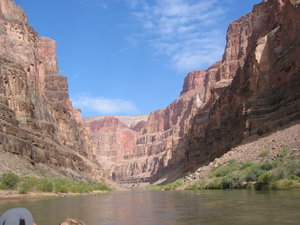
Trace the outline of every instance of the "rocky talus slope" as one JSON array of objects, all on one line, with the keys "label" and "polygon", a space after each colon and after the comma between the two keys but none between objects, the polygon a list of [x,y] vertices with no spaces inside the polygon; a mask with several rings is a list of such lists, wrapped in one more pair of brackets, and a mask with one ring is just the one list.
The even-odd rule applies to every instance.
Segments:
[{"label": "rocky talus slope", "polygon": [[[226,46],[222,60],[216,63],[206,70],[200,70],[189,73],[185,79],[183,89],[179,98],[172,103],[166,108],[152,112],[140,132],[131,153],[131,156],[122,161],[114,163],[108,171],[118,183],[132,185],[136,183],[150,184],[149,183],[169,181],[203,165],[207,165],[216,158],[220,157],[234,147],[242,143],[253,142],[280,129],[285,129],[297,122],[300,118],[299,90],[299,73],[300,57],[299,53],[300,29],[300,9],[298,0],[265,0],[260,4],[256,5],[252,12],[232,22],[228,29]],[[252,149],[248,149],[250,155]]]},{"label": "rocky talus slope", "polygon": [[[95,179],[101,179],[103,173],[98,164],[92,161],[94,147],[89,137],[89,130],[83,122],[79,111],[73,108],[69,99],[67,79],[59,74],[56,56],[56,42],[48,38],[39,37],[32,27],[28,25],[26,15],[12,0],[0,0],[0,7],[0,151],[3,156],[19,165],[24,165],[23,170],[19,168],[16,172],[22,175],[27,175],[25,167],[37,169],[37,173],[54,174],[77,177],[85,176]],[[1,171],[15,170],[17,165],[0,165]]]}]

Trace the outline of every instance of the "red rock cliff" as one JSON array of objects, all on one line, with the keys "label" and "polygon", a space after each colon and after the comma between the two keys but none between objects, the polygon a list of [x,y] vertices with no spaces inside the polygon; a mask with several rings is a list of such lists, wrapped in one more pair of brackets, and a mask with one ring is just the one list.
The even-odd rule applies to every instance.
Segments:
[{"label": "red rock cliff", "polygon": [[[98,161],[104,168],[108,172],[106,173],[112,174],[111,170],[116,164],[121,163],[125,160],[132,158],[134,145],[135,146],[139,131],[143,128],[146,122],[142,119],[147,119],[148,116],[140,115],[142,116],[121,116],[117,117],[111,116],[106,116],[85,118],[85,120],[88,124],[90,128],[91,132],[91,139],[95,142],[96,146],[95,156]],[[115,180],[114,176],[111,177]]]},{"label": "red rock cliff", "polygon": [[197,114],[193,120],[193,125],[189,135],[189,142],[188,146],[189,162],[186,164],[204,164],[225,153],[232,147],[237,145],[249,137],[255,138],[259,138],[263,135],[291,125],[300,120],[300,94],[299,90],[300,80],[300,70],[299,66],[300,60],[299,48],[300,32],[300,14],[299,1],[279,0],[269,0],[256,6],[250,15],[252,26],[252,35],[250,36],[246,50],[246,56],[245,63],[239,66],[232,84],[223,91],[220,97],[215,103],[209,113],[207,121],[203,122],[201,113]]},{"label": "red rock cliff", "polygon": [[56,57],[56,42],[48,38],[42,38],[28,25],[26,16],[22,10],[11,0],[0,0],[0,107],[0,150],[20,155],[28,160],[33,164],[42,164],[50,166],[54,168],[69,168],[79,173],[84,174],[90,177],[101,178],[102,174],[99,165],[89,160],[93,158],[93,145],[89,138],[88,128],[84,124],[81,118],[79,111],[73,108],[69,99],[67,79],[59,75]]}]

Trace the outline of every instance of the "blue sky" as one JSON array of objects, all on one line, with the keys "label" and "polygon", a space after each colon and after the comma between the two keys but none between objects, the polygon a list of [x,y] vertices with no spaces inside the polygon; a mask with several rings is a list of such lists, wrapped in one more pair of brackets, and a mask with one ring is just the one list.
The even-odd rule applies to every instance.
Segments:
[{"label": "blue sky", "polygon": [[225,45],[227,27],[230,22],[251,11],[254,4],[260,3],[260,0],[149,0],[15,0],[26,12],[29,22],[39,34],[56,40],[59,66],[61,75],[68,77],[70,94],[74,107],[82,109],[82,116],[105,115],[124,115],[147,114],[155,110],[165,107],[177,98],[182,88],[184,78],[188,72],[205,68],[221,59]]}]

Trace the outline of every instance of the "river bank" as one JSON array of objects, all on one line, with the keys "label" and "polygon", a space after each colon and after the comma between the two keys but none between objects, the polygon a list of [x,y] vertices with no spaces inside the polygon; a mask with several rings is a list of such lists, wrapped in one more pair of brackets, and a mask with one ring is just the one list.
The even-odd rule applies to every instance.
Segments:
[{"label": "river bank", "polygon": [[109,193],[112,191],[95,191],[87,193],[56,193],[36,192],[32,192],[24,194],[21,194],[17,192],[19,191],[5,190],[0,190],[0,200],[18,200],[37,199],[55,198],[74,197],[79,196],[83,196],[100,195]]},{"label": "river bank", "polygon": [[256,157],[250,160],[252,158],[236,158],[236,154],[231,154],[234,152],[230,152],[206,166],[200,167],[196,172],[186,176],[171,183],[151,186],[146,189],[151,190],[193,190],[216,189],[236,189],[265,190],[279,190],[300,189],[300,157],[298,149],[291,149],[284,147],[279,151],[273,152],[269,150],[258,151]]},{"label": "river bank", "polygon": [[0,199],[25,199],[40,198],[61,197],[72,196],[93,195],[106,193],[113,190],[110,187],[103,183],[75,181],[75,180],[64,178],[38,177],[21,177],[11,172],[2,174],[0,181]]}]

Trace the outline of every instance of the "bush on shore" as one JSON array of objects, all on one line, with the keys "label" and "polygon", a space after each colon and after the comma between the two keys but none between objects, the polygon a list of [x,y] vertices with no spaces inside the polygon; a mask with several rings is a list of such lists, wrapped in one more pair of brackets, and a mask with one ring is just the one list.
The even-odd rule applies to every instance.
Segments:
[{"label": "bush on shore", "polygon": [[15,174],[11,172],[7,172],[2,175],[1,180],[0,189],[9,190],[15,189],[18,185],[20,181],[20,178]]},{"label": "bush on shore", "polygon": [[182,186],[183,182],[182,178],[177,180],[171,183],[167,184],[159,185],[150,186],[146,189],[151,190],[175,190]]},{"label": "bush on shore", "polygon": [[9,172],[4,174],[1,179],[0,189],[6,189],[17,190],[21,194],[25,194],[29,192],[47,192],[52,193],[50,192],[61,193],[86,193],[99,190],[111,190],[106,184],[98,183],[87,183],[75,181],[71,179],[61,178],[43,178],[29,177],[21,178],[13,173]]},{"label": "bush on shore", "polygon": [[[291,151],[287,149],[283,149],[276,160],[256,163],[250,161],[244,162],[230,161],[224,165],[218,167],[212,170],[207,181],[202,180],[191,185],[185,188],[187,190],[218,189],[239,189],[243,188],[259,190],[281,190],[295,188],[300,188],[300,160],[293,156],[286,158]],[[263,153],[262,156],[266,158],[267,153]]]}]

